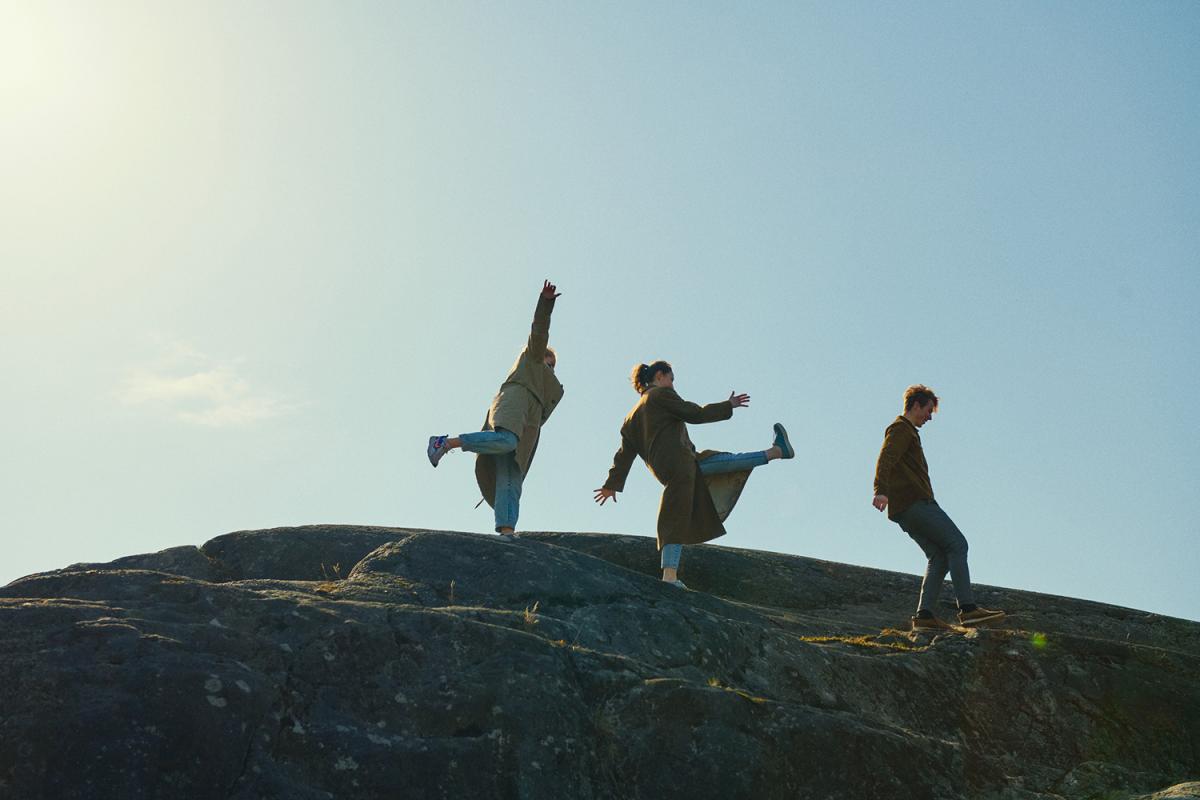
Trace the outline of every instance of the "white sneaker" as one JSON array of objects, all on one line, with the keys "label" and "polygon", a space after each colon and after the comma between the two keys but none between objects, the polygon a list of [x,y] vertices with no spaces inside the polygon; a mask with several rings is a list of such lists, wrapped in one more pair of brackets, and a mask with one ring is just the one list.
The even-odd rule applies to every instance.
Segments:
[{"label": "white sneaker", "polygon": [[678,579],[668,582],[668,584],[681,589],[687,589],[687,587],[683,581]]},{"label": "white sneaker", "polygon": [[445,445],[447,439],[449,438],[448,435],[434,436],[430,436],[427,451],[427,455],[432,466],[436,468],[440,460],[448,451]]}]

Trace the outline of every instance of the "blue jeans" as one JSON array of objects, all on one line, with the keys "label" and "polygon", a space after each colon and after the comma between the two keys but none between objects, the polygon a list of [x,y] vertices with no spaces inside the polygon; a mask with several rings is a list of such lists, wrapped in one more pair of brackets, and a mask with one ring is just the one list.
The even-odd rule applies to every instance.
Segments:
[{"label": "blue jeans", "polygon": [[[756,451],[745,453],[718,453],[699,462],[699,471],[704,475],[752,470],[754,468],[768,463],[766,451]],[[682,552],[682,544],[667,544],[662,548],[661,565],[663,569],[678,569]]]},{"label": "blue jeans", "polygon": [[959,607],[974,603],[967,560],[968,544],[962,533],[934,500],[919,500],[897,517],[895,521],[921,548],[928,560],[919,598],[918,611],[924,610],[934,613],[946,574],[950,573]]},{"label": "blue jeans", "polygon": [[522,489],[523,475],[514,457],[519,439],[513,432],[503,429],[460,434],[462,449],[467,452],[472,452],[494,459],[496,471],[496,481],[494,509],[496,530],[503,528],[515,528],[519,513],[519,503]]}]

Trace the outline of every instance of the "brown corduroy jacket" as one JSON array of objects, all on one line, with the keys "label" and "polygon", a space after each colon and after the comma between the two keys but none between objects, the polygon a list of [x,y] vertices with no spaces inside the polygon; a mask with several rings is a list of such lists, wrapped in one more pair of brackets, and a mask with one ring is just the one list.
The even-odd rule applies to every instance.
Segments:
[{"label": "brown corduroy jacket", "polygon": [[709,541],[725,534],[723,522],[731,511],[750,473],[746,471],[704,477],[699,470],[699,461],[717,453],[713,451],[697,452],[688,435],[686,423],[701,424],[729,419],[734,411],[731,402],[725,401],[702,406],[685,401],[672,388],[660,387],[647,390],[625,419],[621,428],[621,445],[615,456],[604,488],[622,492],[634,458],[640,456],[664,488],[660,504],[657,525],[658,548],[668,544],[695,544]]},{"label": "brown corduroy jacket", "polygon": [[886,428],[884,441],[877,462],[874,486],[875,494],[888,497],[888,517],[893,520],[919,500],[930,500],[934,499],[927,463],[923,453],[918,428],[904,416],[900,415]]}]

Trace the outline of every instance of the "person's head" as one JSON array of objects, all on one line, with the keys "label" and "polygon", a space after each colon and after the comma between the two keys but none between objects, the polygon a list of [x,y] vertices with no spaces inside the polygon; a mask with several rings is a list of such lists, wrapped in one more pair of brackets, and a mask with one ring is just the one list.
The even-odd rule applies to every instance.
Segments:
[{"label": "person's head", "polygon": [[938,406],[938,396],[928,387],[918,383],[907,388],[904,395],[904,414],[916,427],[920,427],[931,419]]},{"label": "person's head", "polygon": [[544,357],[544,364],[552,370],[554,370],[556,366],[557,357],[554,349],[548,346],[547,345]]},{"label": "person's head", "polygon": [[639,364],[634,366],[631,376],[631,382],[635,390],[641,395],[653,387],[664,386],[669,387],[673,385],[673,372],[670,363],[663,360],[658,360],[648,364]]}]

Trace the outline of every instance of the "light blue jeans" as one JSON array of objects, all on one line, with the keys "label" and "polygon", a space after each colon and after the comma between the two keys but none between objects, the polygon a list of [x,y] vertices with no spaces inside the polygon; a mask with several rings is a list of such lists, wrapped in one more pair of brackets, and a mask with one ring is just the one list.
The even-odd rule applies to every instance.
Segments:
[{"label": "light blue jeans", "polygon": [[523,475],[514,457],[519,438],[513,433],[505,429],[498,429],[493,431],[481,431],[461,434],[462,450],[493,458],[496,470],[496,481],[494,509],[496,530],[503,528],[515,528],[519,513],[519,503],[522,489]]},{"label": "light blue jeans", "polygon": [[[699,467],[701,474],[706,475],[750,470],[768,463],[767,451],[755,451],[744,453],[719,453],[699,462]],[[661,557],[661,565],[663,569],[678,569],[682,552],[682,544],[668,544],[663,547]]]}]

